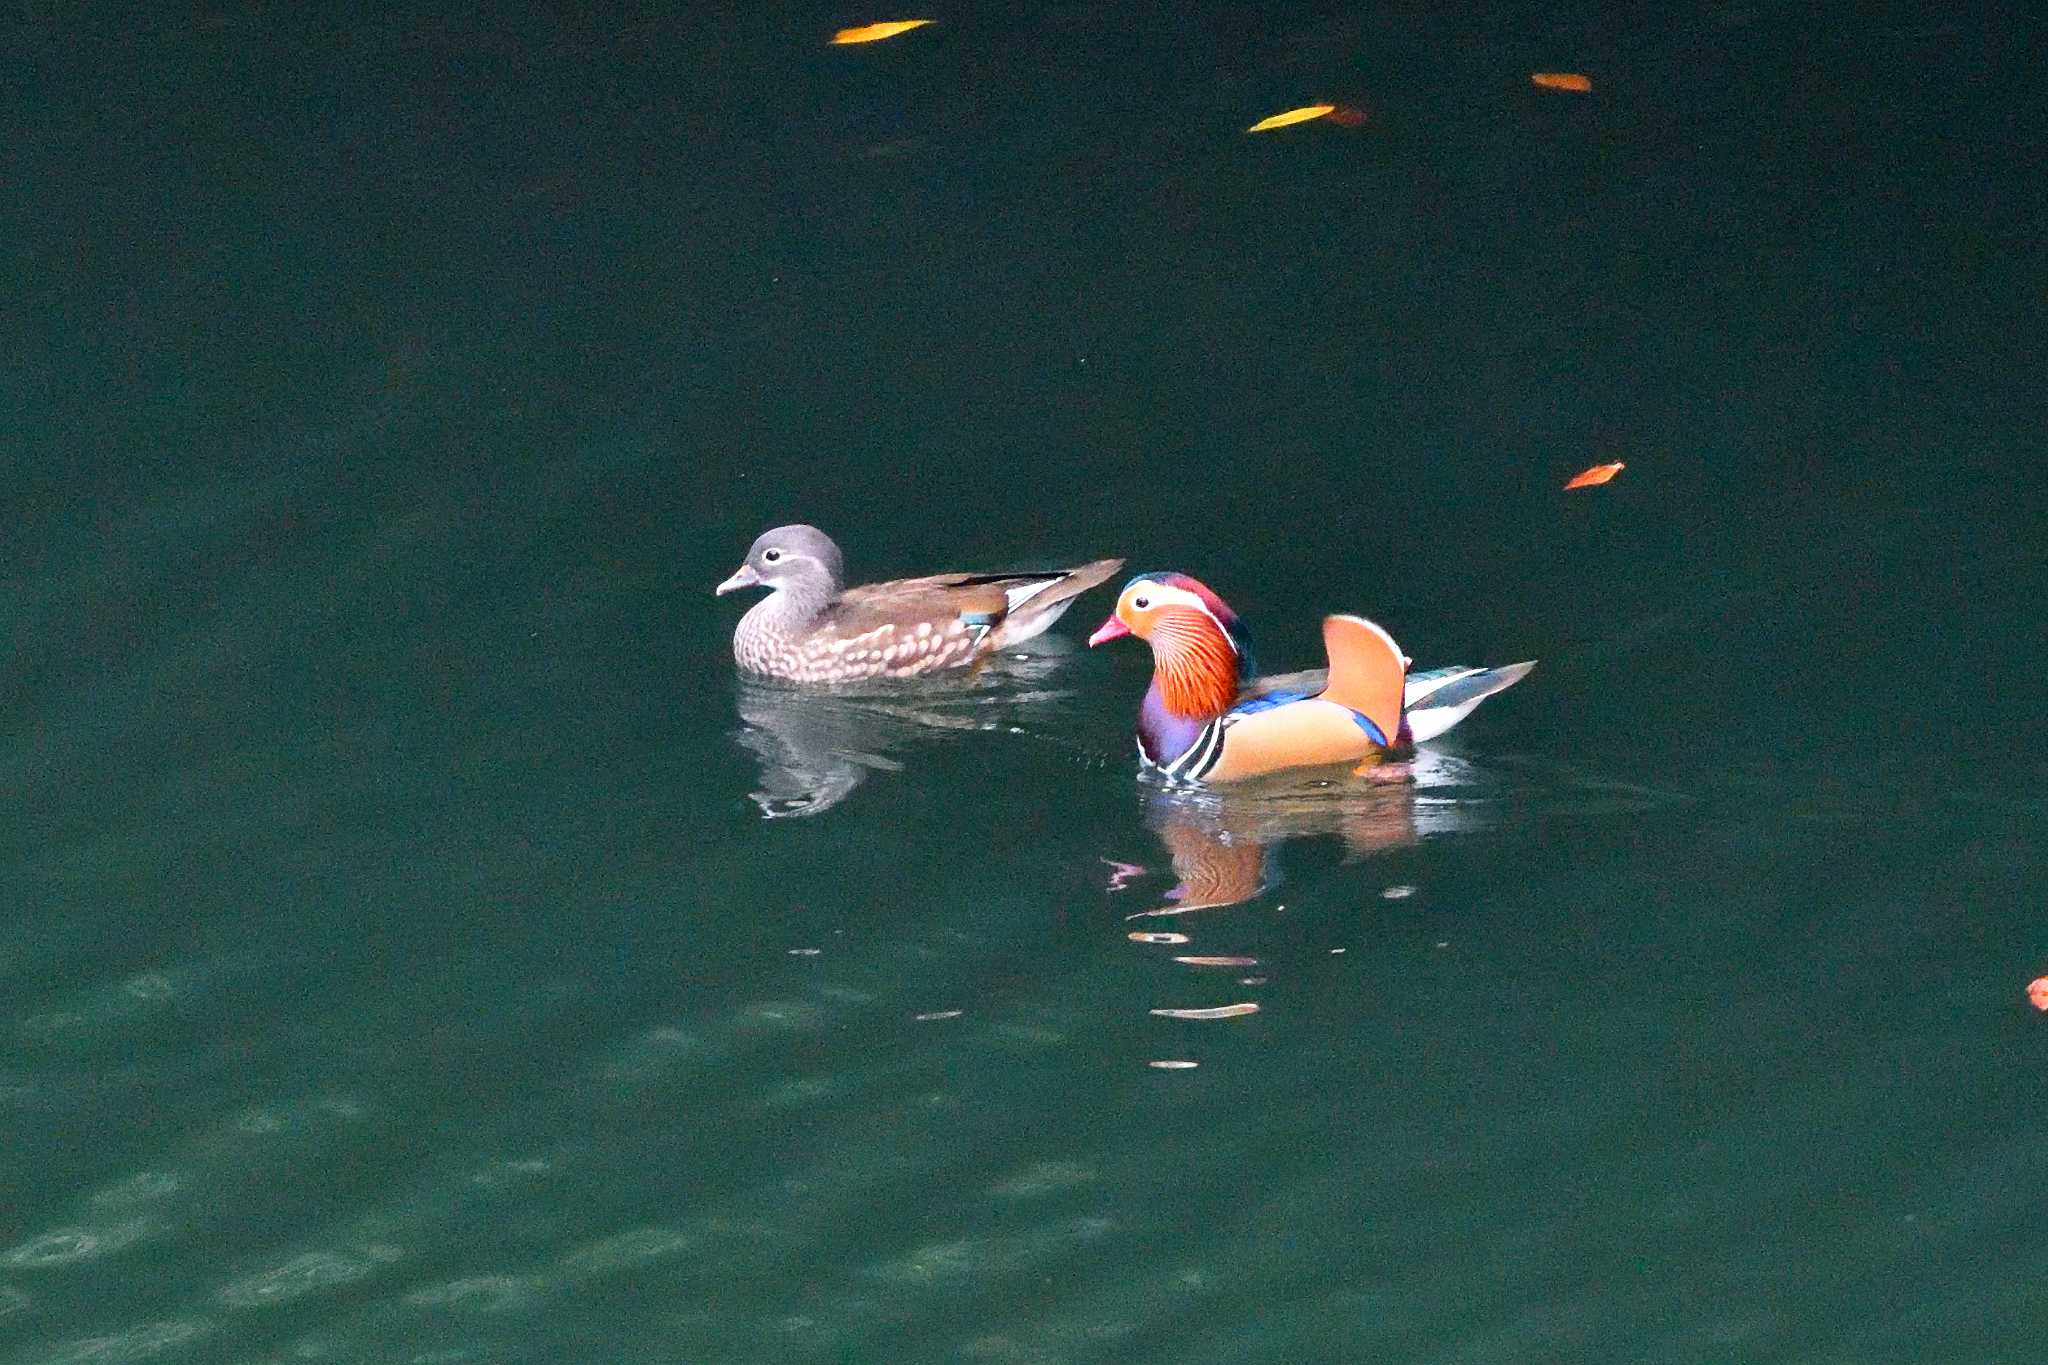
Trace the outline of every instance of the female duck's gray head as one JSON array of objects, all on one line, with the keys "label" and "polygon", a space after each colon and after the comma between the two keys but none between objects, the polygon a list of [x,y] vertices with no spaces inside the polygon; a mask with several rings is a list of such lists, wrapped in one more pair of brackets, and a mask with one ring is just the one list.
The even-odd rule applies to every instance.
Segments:
[{"label": "female duck's gray head", "polygon": [[843,585],[843,558],[836,544],[820,530],[807,525],[790,525],[769,530],[756,539],[739,569],[715,588],[716,595],[756,586],[789,591],[799,597],[831,598]]}]

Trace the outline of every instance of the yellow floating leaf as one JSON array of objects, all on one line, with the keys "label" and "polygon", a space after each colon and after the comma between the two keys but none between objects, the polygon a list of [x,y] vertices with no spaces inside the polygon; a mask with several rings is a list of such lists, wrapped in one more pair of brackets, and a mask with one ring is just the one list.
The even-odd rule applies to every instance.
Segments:
[{"label": "yellow floating leaf", "polygon": [[1337,106],[1329,104],[1318,104],[1294,109],[1264,118],[1247,129],[1251,133],[1268,131],[1324,117],[1334,112]]},{"label": "yellow floating leaf", "polygon": [[929,19],[878,22],[860,27],[847,28],[837,31],[831,39],[831,43],[840,45],[866,43],[888,39],[931,23]]},{"label": "yellow floating leaf", "polygon": [[1569,490],[1599,485],[1607,483],[1626,467],[1624,463],[1618,461],[1590,467],[1573,476],[1564,486],[1564,490]]},{"label": "yellow floating leaf", "polygon": [[1592,88],[1590,79],[1583,74],[1539,72],[1531,75],[1532,84],[1542,88],[1582,93],[1589,93]]}]

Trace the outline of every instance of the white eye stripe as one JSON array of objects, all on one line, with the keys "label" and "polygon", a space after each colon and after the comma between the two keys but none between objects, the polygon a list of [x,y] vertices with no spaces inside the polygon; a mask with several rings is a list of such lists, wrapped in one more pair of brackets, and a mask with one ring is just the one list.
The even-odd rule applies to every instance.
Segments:
[{"label": "white eye stripe", "polygon": [[1154,607],[1171,605],[1191,607],[1210,614],[1206,603],[1194,593],[1182,588],[1155,583],[1148,580],[1132,586],[1131,592],[1148,597]]},{"label": "white eye stripe", "polygon": [[1192,609],[1200,612],[1214,624],[1225,639],[1232,639],[1229,631],[1201,597],[1186,589],[1145,580],[1132,586],[1127,591],[1127,598],[1134,610],[1147,610],[1137,602],[1140,596],[1149,599],[1151,610],[1172,606]]}]

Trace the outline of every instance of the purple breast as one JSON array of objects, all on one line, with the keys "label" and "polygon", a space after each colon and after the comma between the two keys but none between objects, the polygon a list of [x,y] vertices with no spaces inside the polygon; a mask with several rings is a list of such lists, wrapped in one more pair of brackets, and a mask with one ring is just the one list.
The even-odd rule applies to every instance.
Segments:
[{"label": "purple breast", "polygon": [[1176,717],[1167,711],[1156,680],[1141,703],[1137,728],[1138,739],[1145,756],[1156,765],[1163,765],[1180,756],[1195,742],[1207,724],[1202,718]]}]

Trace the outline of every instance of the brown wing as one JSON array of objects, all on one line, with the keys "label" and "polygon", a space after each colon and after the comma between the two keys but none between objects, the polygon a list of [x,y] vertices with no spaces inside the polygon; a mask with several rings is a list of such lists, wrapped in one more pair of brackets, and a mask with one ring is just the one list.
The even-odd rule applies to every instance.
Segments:
[{"label": "brown wing", "polygon": [[1123,561],[1112,558],[1069,569],[1029,573],[949,573],[865,585],[845,590],[830,614],[843,617],[856,632],[887,622],[950,621],[963,616],[972,618],[974,624],[999,625],[1010,613],[1012,599],[1019,602],[1018,610],[1026,615],[1050,611],[1106,579],[1120,567]]},{"label": "brown wing", "polygon": [[856,634],[883,624],[948,623],[965,615],[988,618],[990,624],[999,621],[1009,608],[1005,588],[1043,576],[1030,575],[983,575],[959,573],[889,581],[846,589],[827,614],[836,631]]}]

